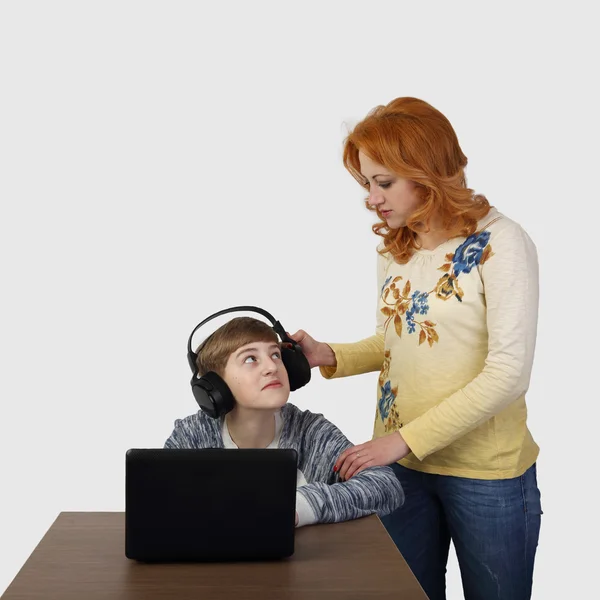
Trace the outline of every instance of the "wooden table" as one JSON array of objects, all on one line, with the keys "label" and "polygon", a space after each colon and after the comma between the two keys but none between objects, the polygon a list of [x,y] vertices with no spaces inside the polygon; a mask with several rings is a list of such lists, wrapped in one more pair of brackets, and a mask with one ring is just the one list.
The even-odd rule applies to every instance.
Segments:
[{"label": "wooden table", "polygon": [[149,564],[128,560],[124,553],[124,512],[66,512],[60,514],[6,591],[3,600],[254,600],[272,599],[277,600],[354,600],[377,599],[427,600],[426,596],[378,518],[374,516],[338,524],[310,526],[296,530],[295,553],[291,558],[273,562],[235,563]]}]

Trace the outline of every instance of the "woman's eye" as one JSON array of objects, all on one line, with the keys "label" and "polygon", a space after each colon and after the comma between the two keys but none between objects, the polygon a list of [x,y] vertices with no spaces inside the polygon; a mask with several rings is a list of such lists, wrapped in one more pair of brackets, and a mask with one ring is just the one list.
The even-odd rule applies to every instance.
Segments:
[{"label": "woman's eye", "polygon": [[245,357],[244,362],[247,363],[250,359],[252,362],[256,361],[256,357],[252,355]]},{"label": "woman's eye", "polygon": [[281,359],[281,355],[280,352],[274,352],[272,356],[278,358],[276,359]]},{"label": "woman's eye", "polygon": [[381,187],[383,189],[387,189],[391,186],[391,182],[381,182],[383,183],[379,183],[379,187]]}]

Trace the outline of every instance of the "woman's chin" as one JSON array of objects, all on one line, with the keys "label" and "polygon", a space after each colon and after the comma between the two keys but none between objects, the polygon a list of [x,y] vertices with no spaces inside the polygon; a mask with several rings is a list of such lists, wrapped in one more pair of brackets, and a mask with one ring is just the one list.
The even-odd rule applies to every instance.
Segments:
[{"label": "woman's chin", "polygon": [[386,220],[386,224],[389,230],[395,230],[406,226],[406,220],[402,218],[396,216],[394,217]]},{"label": "woman's chin", "polygon": [[405,226],[406,222],[405,216],[401,215],[394,211],[390,211],[388,215],[383,215],[379,213],[378,215],[386,224],[389,229],[397,229]]}]

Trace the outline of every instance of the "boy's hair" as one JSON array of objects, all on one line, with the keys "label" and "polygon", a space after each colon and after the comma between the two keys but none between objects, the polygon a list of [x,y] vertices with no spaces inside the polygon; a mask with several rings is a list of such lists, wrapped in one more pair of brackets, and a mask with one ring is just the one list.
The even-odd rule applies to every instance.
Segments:
[{"label": "boy's hair", "polygon": [[272,327],[262,321],[249,317],[236,317],[220,327],[201,344],[196,351],[197,355],[196,364],[198,368],[198,373],[201,377],[211,370],[221,376],[231,354],[244,345],[254,342],[274,342],[279,344],[279,339]]}]

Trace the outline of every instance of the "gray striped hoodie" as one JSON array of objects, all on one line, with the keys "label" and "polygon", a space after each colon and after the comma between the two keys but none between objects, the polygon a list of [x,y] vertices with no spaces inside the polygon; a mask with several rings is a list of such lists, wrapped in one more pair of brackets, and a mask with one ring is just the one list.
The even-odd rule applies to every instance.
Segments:
[{"label": "gray striped hoodie", "polygon": [[[298,456],[298,470],[302,472],[307,483],[298,488],[298,500],[310,507],[313,517],[300,524],[342,522],[376,513],[381,516],[388,514],[404,503],[403,489],[391,468],[387,466],[367,468],[347,481],[340,481],[333,468],[340,454],[352,445],[342,432],[322,415],[301,410],[288,402],[280,411],[282,426],[278,447],[296,449]],[[165,443],[165,448],[225,448],[222,434],[224,417],[215,420],[199,410],[197,413],[175,421],[174,430]]]}]

